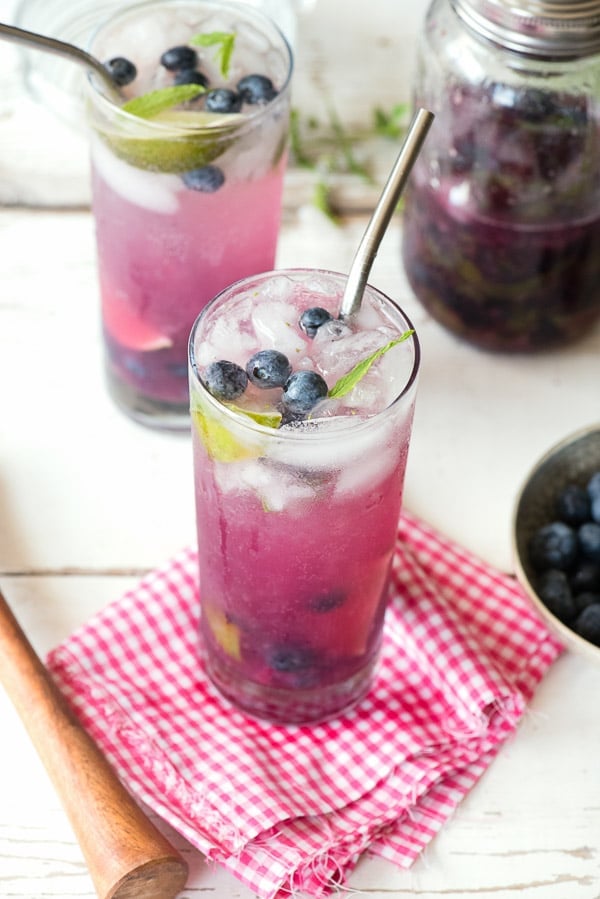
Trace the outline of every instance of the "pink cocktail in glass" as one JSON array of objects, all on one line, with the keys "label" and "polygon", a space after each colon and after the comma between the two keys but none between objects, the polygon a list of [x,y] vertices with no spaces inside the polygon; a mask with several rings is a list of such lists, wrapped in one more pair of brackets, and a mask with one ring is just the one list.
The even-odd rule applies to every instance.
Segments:
[{"label": "pink cocktail in glass", "polygon": [[[289,115],[290,49],[275,25],[253,10],[202,0],[160,0],[121,12],[96,35],[92,50],[102,59],[135,60],[136,77],[122,88],[126,102],[123,109],[97,90],[90,89],[90,114],[92,129],[92,179],[107,380],[112,397],[131,416],[149,425],[171,428],[188,427],[187,342],[192,323],[206,302],[233,280],[273,267],[278,234]],[[128,100],[183,84],[199,94],[151,115],[129,112]],[[195,69],[166,68],[160,60],[169,49],[192,51]],[[229,57],[223,65],[223,39],[231,37]],[[248,75],[259,81],[255,84],[244,90]]]},{"label": "pink cocktail in glass", "polygon": [[[369,286],[360,311],[350,322],[338,319],[345,278],[334,273],[298,270],[268,273],[242,281],[221,293],[197,320],[190,341],[190,373],[203,640],[207,670],[214,683],[233,703],[255,715],[282,722],[322,721],[358,701],[369,688],[381,645],[389,568],[395,543],[411,428],[419,359],[419,345],[406,317],[393,302]],[[309,334],[299,322],[303,313],[319,308],[323,322]],[[357,379],[356,364],[371,358],[373,364]]]}]

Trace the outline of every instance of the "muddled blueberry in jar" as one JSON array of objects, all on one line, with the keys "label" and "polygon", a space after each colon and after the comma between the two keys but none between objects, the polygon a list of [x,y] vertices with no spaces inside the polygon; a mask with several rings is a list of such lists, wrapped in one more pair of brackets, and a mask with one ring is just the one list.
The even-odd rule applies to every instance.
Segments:
[{"label": "muddled blueberry in jar", "polygon": [[237,113],[241,109],[242,103],[242,99],[239,94],[229,89],[223,88],[216,88],[207,92],[204,98],[204,106],[205,110],[216,113],[224,114]]},{"label": "muddled blueberry in jar", "polygon": [[320,327],[328,321],[332,319],[332,315],[325,309],[321,307],[311,307],[302,313],[299,320],[299,327],[306,333],[308,337],[313,338]]},{"label": "muddled blueberry in jar", "polygon": [[223,172],[218,166],[208,165],[203,167],[186,172],[181,176],[185,186],[190,189],[207,193],[213,193],[219,189],[225,182],[225,177]]},{"label": "muddled blueberry in jar", "polygon": [[198,60],[197,54],[193,47],[185,45],[178,45],[165,51],[160,58],[161,63],[168,71],[177,71],[183,69],[191,70],[196,67]]},{"label": "muddled blueberry in jar", "polygon": [[244,102],[252,105],[257,104],[266,104],[275,98],[278,92],[275,88],[271,79],[266,76],[259,74],[251,74],[241,78],[237,85],[237,89]]},{"label": "muddled blueberry in jar", "polygon": [[246,372],[238,364],[225,360],[219,360],[208,365],[203,374],[203,380],[207,389],[216,399],[230,401],[236,399],[245,391],[248,381]]},{"label": "muddled blueberry in jar", "polygon": [[269,665],[275,670],[281,672],[297,672],[312,666],[314,663],[314,652],[309,649],[291,646],[287,647],[283,646],[272,649],[269,655]]},{"label": "muddled blueberry in jar", "polygon": [[124,57],[114,57],[103,64],[111,76],[116,85],[122,87],[127,85],[134,81],[137,75],[137,68],[131,61]]},{"label": "muddled blueberry in jar", "polygon": [[328,388],[326,383],[322,376],[315,372],[306,370],[301,370],[292,374],[285,385],[282,396],[282,402],[285,408],[293,414],[305,414],[311,411],[316,404],[327,396]]},{"label": "muddled blueberry in jar", "polygon": [[292,367],[287,357],[282,353],[273,349],[259,350],[251,357],[246,366],[246,372],[250,381],[256,386],[263,389],[283,387],[292,373]]}]

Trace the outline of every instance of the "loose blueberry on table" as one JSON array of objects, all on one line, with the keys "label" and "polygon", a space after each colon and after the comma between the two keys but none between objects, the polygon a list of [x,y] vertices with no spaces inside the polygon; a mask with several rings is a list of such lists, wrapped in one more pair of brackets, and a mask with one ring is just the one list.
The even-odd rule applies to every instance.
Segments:
[{"label": "loose blueberry on table", "polygon": [[536,573],[535,585],[540,598],[552,614],[582,637],[600,647],[600,469],[583,484],[567,484],[557,496],[555,506],[555,519],[539,527],[532,536],[528,548],[529,560]]}]

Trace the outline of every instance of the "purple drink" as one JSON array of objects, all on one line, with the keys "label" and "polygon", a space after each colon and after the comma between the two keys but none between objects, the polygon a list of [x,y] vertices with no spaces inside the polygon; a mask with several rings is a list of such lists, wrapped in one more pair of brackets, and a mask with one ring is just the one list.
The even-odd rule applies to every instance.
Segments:
[{"label": "purple drink", "polygon": [[[278,236],[289,111],[290,49],[276,26],[252,10],[201,0],[161,0],[122,12],[101,30],[94,42],[93,52],[124,75],[125,106],[120,108],[96,91],[91,91],[93,209],[95,213],[107,380],[112,397],[129,415],[146,424],[170,428],[188,427],[187,342],[192,323],[207,301],[235,279],[273,267]],[[176,104],[149,110],[148,101],[174,90],[186,93]],[[127,65],[133,63],[133,80],[128,80]]]},{"label": "purple drink", "polygon": [[[203,641],[207,671],[220,690],[237,705],[255,715],[283,722],[318,721],[333,715],[360,699],[370,685],[381,642],[389,567],[395,543],[411,427],[419,357],[418,343],[406,318],[392,302],[372,288],[367,289],[360,312],[348,323],[337,320],[345,277],[327,272],[297,270],[262,274],[226,289],[198,319],[190,339],[191,395]],[[323,324],[306,332],[298,323],[302,314],[315,308],[326,311]],[[374,360],[364,377],[356,377],[356,364],[369,358]]]},{"label": "purple drink", "polygon": [[432,315],[454,333],[488,350],[529,351],[554,346],[582,336],[600,316],[600,133],[592,109],[581,96],[520,88],[489,82],[478,87],[452,86],[436,124],[437,133],[417,162],[406,196],[403,235],[403,256],[406,273],[417,296]]}]

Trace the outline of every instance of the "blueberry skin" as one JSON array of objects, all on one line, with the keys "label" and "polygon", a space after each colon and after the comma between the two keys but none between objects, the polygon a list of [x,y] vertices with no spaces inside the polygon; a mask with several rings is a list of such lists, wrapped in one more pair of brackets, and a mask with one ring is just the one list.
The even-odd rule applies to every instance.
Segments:
[{"label": "blueberry skin", "polygon": [[319,401],[327,396],[328,388],[324,379],[317,372],[301,370],[293,373],[286,382],[282,396],[282,402],[285,408],[294,415],[308,413]]},{"label": "blueberry skin", "polygon": [[339,590],[319,595],[313,598],[309,603],[309,609],[314,612],[321,614],[330,612],[342,606],[348,597],[344,592]]},{"label": "blueberry skin", "polygon": [[203,374],[202,379],[208,391],[216,398],[220,400],[234,400],[244,392],[247,386],[248,379],[245,371],[238,364],[225,360],[220,360],[207,366]]},{"label": "blueberry skin", "polygon": [[312,650],[299,647],[292,647],[278,647],[270,651],[268,663],[272,669],[281,672],[297,672],[310,667],[314,664],[314,654]]},{"label": "blueberry skin", "polygon": [[204,106],[207,111],[224,114],[236,113],[241,109],[242,103],[242,99],[240,95],[231,90],[223,88],[215,88],[206,93],[204,100]]},{"label": "blueberry skin", "polygon": [[137,70],[135,65],[129,59],[122,57],[114,57],[103,64],[111,76],[115,84],[122,87],[134,81],[137,75]]},{"label": "blueberry skin", "polygon": [[580,551],[585,558],[591,561],[600,563],[600,524],[593,522],[587,522],[582,524],[577,533],[578,537]]},{"label": "blueberry skin", "polygon": [[187,188],[206,193],[214,193],[225,183],[225,177],[222,171],[218,166],[208,165],[201,168],[191,170],[182,174],[182,178],[183,182]]},{"label": "blueberry skin", "polygon": [[275,388],[284,386],[292,373],[292,367],[287,357],[282,353],[273,349],[260,350],[252,356],[246,365],[246,372],[250,381],[256,386],[262,389]]},{"label": "blueberry skin", "polygon": [[592,500],[597,497],[600,497],[600,471],[598,471],[593,473],[588,482],[587,486],[587,490],[589,495]]},{"label": "blueberry skin", "polygon": [[244,102],[251,104],[266,104],[275,98],[278,92],[274,87],[271,79],[266,76],[258,74],[251,74],[242,78],[237,85],[237,89]]},{"label": "blueberry skin", "polygon": [[591,501],[590,507],[590,511],[591,519],[595,522],[600,524],[600,495],[594,497]]},{"label": "blueberry skin", "polygon": [[574,593],[585,591],[600,591],[600,563],[595,562],[584,559],[576,565],[574,569],[570,574],[569,579],[571,587]]},{"label": "blueberry skin", "polygon": [[192,47],[185,45],[179,45],[169,49],[162,54],[160,58],[161,63],[168,71],[177,71],[182,69],[186,69],[190,70],[196,67],[198,60],[197,53]]},{"label": "blueberry skin", "polygon": [[572,565],[577,557],[578,545],[578,540],[576,531],[563,522],[554,521],[538,529],[533,535],[529,545],[529,555],[532,565],[538,570],[550,568],[556,568],[562,570],[568,570]]},{"label": "blueberry skin", "polygon": [[[177,86],[191,84],[196,84],[204,88],[208,87],[209,81],[207,77],[202,73],[196,70],[190,69],[182,69],[176,73],[173,83]],[[201,96],[200,92],[197,96]]]},{"label": "blueberry skin", "polygon": [[600,604],[593,604],[588,606],[578,615],[574,625],[574,630],[582,637],[600,647]]},{"label": "blueberry skin", "polygon": [[557,569],[550,569],[542,574],[537,585],[537,592],[544,605],[562,622],[569,623],[576,617],[577,609],[566,574],[562,571]]},{"label": "blueberry skin", "polygon": [[321,307],[313,307],[304,311],[301,315],[299,321],[299,326],[310,338],[314,338],[319,328],[327,321],[332,320],[332,315],[325,309]]},{"label": "blueberry skin", "polygon": [[585,591],[574,596],[574,600],[577,611],[579,613],[589,606],[595,604],[600,604],[600,592]]},{"label": "blueberry skin", "polygon": [[568,524],[576,526],[581,524],[588,520],[590,516],[590,500],[588,492],[585,487],[573,484],[569,484],[562,490],[557,499],[556,506],[556,512],[560,520]]}]

